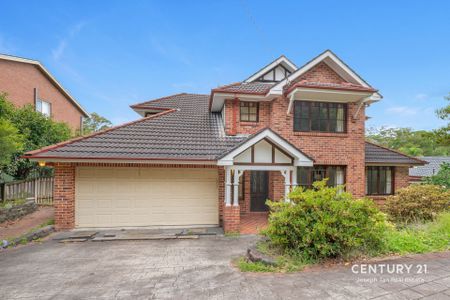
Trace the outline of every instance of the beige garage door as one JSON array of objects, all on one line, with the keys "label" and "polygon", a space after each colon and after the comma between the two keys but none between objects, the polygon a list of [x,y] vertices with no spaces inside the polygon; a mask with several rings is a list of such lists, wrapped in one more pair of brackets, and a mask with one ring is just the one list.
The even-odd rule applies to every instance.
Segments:
[{"label": "beige garage door", "polygon": [[193,225],[218,225],[218,183],[217,170],[211,169],[123,168],[78,167],[76,171],[75,203],[76,209],[75,223],[77,227],[118,227],[141,226],[159,226],[174,225],[178,226]]}]

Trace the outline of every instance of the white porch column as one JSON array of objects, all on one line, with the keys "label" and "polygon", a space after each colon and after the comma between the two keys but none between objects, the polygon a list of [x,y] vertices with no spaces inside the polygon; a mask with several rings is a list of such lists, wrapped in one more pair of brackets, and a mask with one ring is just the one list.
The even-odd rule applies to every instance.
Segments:
[{"label": "white porch column", "polygon": [[293,168],[292,177],[292,186],[293,188],[297,186],[298,185],[297,180],[297,167],[295,167]]},{"label": "white porch column", "polygon": [[239,179],[243,172],[244,171],[242,171],[235,169],[234,168],[233,189],[234,187],[233,194],[233,204],[234,206],[238,206],[239,204]]},{"label": "white porch column", "polygon": [[231,168],[229,167],[225,167],[225,205],[227,206],[231,206]]},{"label": "white porch column", "polygon": [[285,169],[280,171],[283,176],[284,176],[285,180],[285,201],[287,202],[289,201],[288,196],[290,189],[291,182],[290,179],[290,169]]}]

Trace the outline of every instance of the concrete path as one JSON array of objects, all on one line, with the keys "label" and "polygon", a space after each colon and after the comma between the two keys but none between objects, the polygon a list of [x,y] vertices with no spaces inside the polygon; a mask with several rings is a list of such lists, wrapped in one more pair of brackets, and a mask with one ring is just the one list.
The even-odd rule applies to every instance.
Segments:
[{"label": "concrete path", "polygon": [[[242,255],[250,243],[254,242],[256,238],[252,236],[236,238],[216,236],[218,237],[202,237],[196,240],[90,242],[64,244],[53,241],[0,251],[0,299],[223,299],[420,299],[450,299],[450,252],[427,255],[414,256],[371,264],[372,268],[382,266],[402,266],[403,274],[358,274],[365,270],[364,265],[334,267],[329,269],[317,269],[294,274],[255,274],[241,273],[230,265],[231,258]],[[423,273],[426,267],[426,274],[418,274],[420,268]],[[410,265],[410,274],[405,272]]]}]

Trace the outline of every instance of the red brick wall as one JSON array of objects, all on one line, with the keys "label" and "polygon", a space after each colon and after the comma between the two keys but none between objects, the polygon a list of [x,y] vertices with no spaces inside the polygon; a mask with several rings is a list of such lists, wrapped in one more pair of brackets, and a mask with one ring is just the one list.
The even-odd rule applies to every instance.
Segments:
[{"label": "red brick wall", "polygon": [[52,104],[52,118],[57,121],[68,123],[71,128],[76,129],[80,129],[80,118],[83,114],[70,101],[36,66],[25,63],[2,60],[0,60],[0,92],[6,92],[8,95],[8,100],[12,102],[19,107],[29,104],[35,106],[34,97],[34,88],[38,89],[39,98]]},{"label": "red brick wall", "polygon": [[[364,136],[365,124],[365,112],[364,108],[361,109],[356,120],[351,119],[357,108],[357,104],[349,103],[347,113],[347,133],[341,133],[293,132],[293,111],[287,116],[288,100],[282,96],[269,103],[265,103],[260,110],[260,122],[251,126],[243,125],[239,121],[237,125],[237,133],[246,134],[252,134],[265,127],[269,127],[286,139],[307,155],[314,159],[314,164],[333,165],[342,165],[347,166],[346,175],[347,190],[359,197],[364,196],[365,168],[365,141]],[[227,101],[226,106],[226,128],[230,128],[232,120],[228,111],[232,111],[233,101]]]},{"label": "red brick wall", "polygon": [[306,80],[312,82],[337,83],[341,83],[347,81],[341,77],[329,67],[326,63],[322,62],[315,67],[308,71],[303,75],[298,78],[295,82]]},{"label": "red brick wall", "polygon": [[71,229],[75,227],[75,168],[72,164],[58,163],[54,165],[54,198],[53,200],[55,212],[55,224],[56,230]]},{"label": "red brick wall", "polygon": [[237,133],[253,133],[263,128],[271,126],[270,125],[271,102],[261,102],[259,105],[259,122],[240,122],[240,102],[234,99],[230,99],[225,101],[225,116],[226,120],[225,125],[225,130],[226,134],[230,135],[234,135]]},{"label": "red brick wall", "polygon": [[240,228],[240,207],[238,206],[224,206],[224,215],[223,228],[225,233],[228,233],[239,232]]}]

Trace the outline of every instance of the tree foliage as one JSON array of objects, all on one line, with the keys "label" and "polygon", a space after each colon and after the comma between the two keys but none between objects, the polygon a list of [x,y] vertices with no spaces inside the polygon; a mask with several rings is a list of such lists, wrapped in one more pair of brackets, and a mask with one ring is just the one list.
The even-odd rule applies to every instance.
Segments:
[{"label": "tree foliage", "polygon": [[84,119],[83,124],[83,134],[88,134],[99,131],[104,130],[111,127],[112,125],[111,121],[100,115],[94,112],[90,114],[90,117]]},{"label": "tree foliage", "polygon": [[424,179],[426,183],[441,186],[447,189],[450,189],[450,163],[445,163],[445,162],[441,164],[439,172],[433,176],[427,177]]},{"label": "tree foliage", "polygon": [[36,163],[19,157],[25,152],[37,149],[69,139],[72,135],[71,129],[66,123],[56,122],[49,118],[38,112],[30,105],[19,108],[14,107],[7,99],[6,94],[0,94],[0,117],[9,122],[17,129],[17,133],[22,136],[23,142],[23,147],[15,152],[12,159],[9,164],[5,167],[7,172],[17,178],[23,179],[28,177],[33,173],[40,170]]},{"label": "tree foliage", "polygon": [[0,168],[6,166],[10,162],[13,155],[22,149],[23,145],[23,136],[19,134],[17,129],[10,121],[0,118]]},{"label": "tree foliage", "polygon": [[379,129],[372,128],[367,130],[366,137],[368,140],[386,147],[397,150],[409,155],[416,156],[439,156],[450,155],[450,145],[442,145],[436,136],[433,132],[423,130],[415,131],[409,128],[389,128],[383,127]]},{"label": "tree foliage", "polygon": [[[450,103],[446,106],[437,110],[436,113],[439,118],[448,122],[447,125],[434,131],[435,134],[437,138],[437,141],[442,145],[449,146],[450,148]],[[444,98],[448,101],[450,101],[450,94],[449,92],[449,96]]]}]

